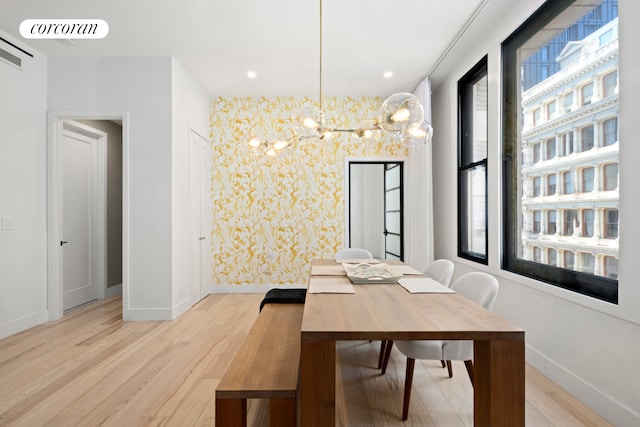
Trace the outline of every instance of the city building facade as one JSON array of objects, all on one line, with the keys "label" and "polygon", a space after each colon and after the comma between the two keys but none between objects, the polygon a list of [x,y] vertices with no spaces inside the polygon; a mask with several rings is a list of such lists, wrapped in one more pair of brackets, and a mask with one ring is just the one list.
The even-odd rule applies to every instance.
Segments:
[{"label": "city building facade", "polygon": [[558,71],[522,92],[523,122],[522,126],[521,207],[522,211],[520,228],[522,239],[520,258],[568,269],[616,279],[618,274],[618,239],[619,231],[618,208],[619,194],[618,181],[618,19],[614,18],[581,40],[567,42],[555,59]]}]

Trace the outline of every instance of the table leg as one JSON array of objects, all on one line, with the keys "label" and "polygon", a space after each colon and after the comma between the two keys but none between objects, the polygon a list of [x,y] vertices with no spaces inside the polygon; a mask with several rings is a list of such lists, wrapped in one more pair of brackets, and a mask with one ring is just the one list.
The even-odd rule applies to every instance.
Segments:
[{"label": "table leg", "polygon": [[247,403],[246,399],[216,399],[215,408],[215,426],[222,427],[246,427],[247,423]]},{"label": "table leg", "polygon": [[296,427],[296,399],[274,399],[270,399],[270,426],[289,427]]},{"label": "table leg", "polygon": [[512,341],[474,341],[474,426],[479,427],[525,427],[525,375],[524,340],[514,340]]},{"label": "table leg", "polygon": [[336,345],[335,341],[312,342],[302,340],[301,345],[300,370],[300,426],[305,427],[313,426],[328,427],[335,426],[335,381]]}]

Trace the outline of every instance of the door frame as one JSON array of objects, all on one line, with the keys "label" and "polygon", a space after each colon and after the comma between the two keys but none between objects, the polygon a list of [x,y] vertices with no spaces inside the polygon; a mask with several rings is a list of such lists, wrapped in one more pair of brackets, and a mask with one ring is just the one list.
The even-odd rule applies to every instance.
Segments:
[{"label": "door frame", "polygon": [[[344,213],[345,217],[344,226],[345,231],[344,238],[343,247],[348,247],[350,240],[350,163],[367,163],[371,164],[386,163],[403,163],[403,170],[406,169],[406,163],[407,159],[406,157],[392,156],[382,156],[380,157],[349,157],[345,158],[344,181],[344,197],[345,209]],[[403,199],[403,212],[406,212],[406,203]]]},{"label": "door frame", "polygon": [[62,178],[59,166],[59,151],[64,130],[68,129],[96,139],[98,143],[97,192],[97,209],[96,232],[97,239],[96,254],[96,264],[98,280],[98,298],[104,298],[106,290],[106,141],[106,133],[74,121],[79,119],[96,120],[121,120],[123,131],[122,139],[123,149],[123,292],[123,299],[128,287],[128,183],[128,111],[93,112],[81,111],[49,111],[47,115],[47,277],[47,293],[48,321],[62,319],[63,313],[62,258],[59,243],[62,239],[62,215],[61,190]]},{"label": "door frame", "polygon": [[[385,237],[384,254],[385,260],[389,254],[390,255],[397,257],[402,261],[404,261],[404,252],[405,254],[404,245],[405,241],[404,224],[404,162],[383,162],[384,168],[383,174],[384,178],[383,182],[384,188],[383,187],[384,195],[384,233]],[[400,253],[396,254],[392,253],[388,250],[387,239],[388,234],[397,234],[388,231],[387,222],[387,215],[389,212],[387,202],[387,193],[396,189],[399,191],[400,207],[399,206],[400,222],[400,230],[398,235],[400,242]],[[387,187],[387,165],[392,164],[400,169],[399,186],[390,190]]]}]

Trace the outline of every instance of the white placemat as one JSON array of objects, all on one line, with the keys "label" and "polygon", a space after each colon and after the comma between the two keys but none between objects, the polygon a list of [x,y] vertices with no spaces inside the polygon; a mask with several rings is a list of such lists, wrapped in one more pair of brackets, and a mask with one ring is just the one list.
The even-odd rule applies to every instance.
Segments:
[{"label": "white placemat", "polygon": [[410,278],[406,277],[399,280],[398,283],[411,293],[455,293],[455,291],[430,278],[426,277],[414,278]]},{"label": "white placemat", "polygon": [[346,274],[344,267],[340,263],[335,265],[312,265],[311,270],[311,276],[345,276]]},{"label": "white placemat", "polygon": [[312,294],[323,293],[353,294],[356,293],[348,278],[341,279],[337,279],[334,277],[321,277],[315,276],[310,279],[310,283],[307,292]]}]

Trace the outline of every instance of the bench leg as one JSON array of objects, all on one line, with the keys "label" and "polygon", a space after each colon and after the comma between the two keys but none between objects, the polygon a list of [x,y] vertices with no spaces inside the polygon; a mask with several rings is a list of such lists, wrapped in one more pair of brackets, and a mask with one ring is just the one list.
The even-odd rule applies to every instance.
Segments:
[{"label": "bench leg", "polygon": [[297,422],[296,415],[296,399],[270,399],[270,426],[287,427],[295,427]]},{"label": "bench leg", "polygon": [[247,403],[246,399],[216,399],[215,408],[215,427],[247,427]]}]

